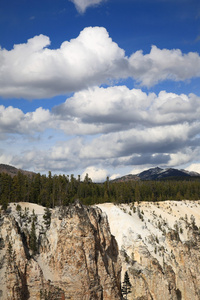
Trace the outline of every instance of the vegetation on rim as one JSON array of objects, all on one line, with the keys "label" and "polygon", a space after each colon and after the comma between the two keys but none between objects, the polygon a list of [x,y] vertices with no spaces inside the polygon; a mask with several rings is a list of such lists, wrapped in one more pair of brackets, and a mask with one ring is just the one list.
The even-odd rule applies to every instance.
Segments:
[{"label": "vegetation on rim", "polygon": [[33,174],[30,176],[18,171],[17,175],[13,176],[6,173],[0,173],[0,204],[5,209],[10,202],[30,202],[39,204],[48,207],[53,207],[63,205],[68,205],[76,199],[78,198],[84,204],[91,204],[108,202],[119,203],[126,203],[144,201],[184,200],[182,199],[192,200],[196,200],[200,199],[200,178],[180,180],[175,179],[171,180],[168,179],[159,181],[138,181],[116,182],[111,182],[108,177],[105,183],[93,183],[87,174],[82,182],[79,175],[77,179],[73,175],[69,176],[63,175],[54,175],[53,177],[50,171],[48,176],[39,174]]}]

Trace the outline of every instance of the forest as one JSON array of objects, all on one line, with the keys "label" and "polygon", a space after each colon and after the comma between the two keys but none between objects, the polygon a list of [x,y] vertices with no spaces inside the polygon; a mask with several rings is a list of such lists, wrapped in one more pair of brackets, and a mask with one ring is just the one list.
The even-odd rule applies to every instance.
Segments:
[{"label": "forest", "polygon": [[158,181],[138,181],[114,182],[110,181],[108,177],[104,183],[93,183],[87,174],[82,182],[79,175],[76,179],[73,174],[69,176],[63,175],[52,175],[50,171],[47,176],[39,174],[27,175],[19,171],[16,176],[11,176],[5,173],[0,173],[0,204],[5,210],[10,202],[29,202],[39,204],[51,208],[57,206],[68,205],[78,199],[84,204],[89,205],[108,202],[119,203],[126,203],[144,201],[184,200],[182,199],[193,200],[200,200],[200,179],[198,178],[188,179],[180,179],[175,178]]}]

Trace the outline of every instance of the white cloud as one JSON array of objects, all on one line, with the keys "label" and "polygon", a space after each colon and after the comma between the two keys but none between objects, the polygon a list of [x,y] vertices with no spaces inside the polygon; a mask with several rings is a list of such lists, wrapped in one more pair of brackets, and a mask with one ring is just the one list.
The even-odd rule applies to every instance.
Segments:
[{"label": "white cloud", "polygon": [[74,92],[94,86],[112,82],[115,80],[123,79],[131,77],[142,85],[150,87],[160,82],[168,79],[178,81],[182,81],[200,76],[200,57],[198,53],[191,52],[187,54],[183,54],[180,49],[167,50],[169,49],[160,49],[155,46],[153,46],[149,54],[143,54],[141,50],[134,53],[129,58],[125,56],[125,51],[118,46],[110,37],[106,29],[102,27],[89,27],[82,30],[78,37],[69,41],[64,41],[59,49],[49,49],[50,43],[49,37],[42,35],[36,36],[28,40],[27,43],[15,45],[12,50],[0,49],[0,96],[4,97],[27,98],[45,98],[70,92]]},{"label": "white cloud", "polygon": [[2,48],[0,51],[0,96],[7,97],[40,98],[51,97],[59,94],[76,91],[87,87],[91,85],[96,85],[105,82],[109,79],[118,78],[125,67],[126,60],[124,56],[124,50],[120,49],[117,44],[112,41],[105,28],[95,27],[89,27],[84,29],[76,39],[73,39],[69,42],[63,42],[60,48],[55,50],[46,48],[50,43],[49,38],[43,35],[37,36],[31,39],[25,44],[15,45],[12,51],[8,51]]},{"label": "white cloud", "polygon": [[18,133],[19,134],[33,134],[37,132],[41,132],[43,131],[50,126],[52,117],[50,114],[49,110],[46,110],[40,107],[38,108],[33,112],[29,112],[25,114],[20,109],[12,107],[12,106],[7,107],[7,108],[2,105],[0,107],[0,133],[14,134]]},{"label": "white cloud", "polygon": [[20,109],[9,106],[9,107],[0,106],[0,133],[15,134],[13,133],[26,134],[33,134],[37,132],[43,132],[49,128],[63,132],[69,135],[89,135],[102,134],[121,131],[125,132],[131,129],[143,128],[174,125],[185,123],[191,124],[193,130],[198,130],[200,110],[200,98],[193,94],[188,96],[184,94],[179,95],[172,93],[168,93],[164,91],[160,92],[158,96],[153,93],[147,94],[138,89],[129,90],[126,86],[114,86],[116,87],[100,88],[96,87],[76,93],[64,103],[53,108],[52,111],[38,107],[35,111],[24,114]]},{"label": "white cloud", "polygon": [[138,51],[132,54],[129,60],[131,72],[132,77],[139,81],[143,85],[149,87],[167,79],[178,81],[183,81],[191,78],[200,76],[200,58],[198,53],[191,52],[187,54],[183,54],[180,49],[174,49],[170,50],[166,49],[160,49],[153,45],[149,54],[144,55],[142,51]]},{"label": "white cloud", "polygon": [[111,180],[113,180],[122,176],[121,175],[120,173],[115,173],[117,174],[113,174],[108,178]]},{"label": "white cloud", "polygon": [[86,175],[87,173],[88,175],[88,177],[92,179],[93,182],[100,182],[105,181],[108,175],[108,174],[107,170],[93,166],[88,166],[90,167],[87,167],[83,173],[82,172],[81,178],[83,181]]},{"label": "white cloud", "polygon": [[7,159],[10,163],[25,168],[34,169],[41,172],[50,170],[63,172],[67,173],[85,169],[89,166],[93,166],[92,173],[104,174],[102,170],[109,170],[109,174],[113,174],[116,167],[121,167],[133,166],[137,169],[152,165],[175,166],[191,163],[194,158],[199,159],[200,131],[200,98],[193,94],[187,95],[183,94],[179,95],[162,91],[158,96],[153,93],[146,94],[139,89],[130,90],[124,86],[114,86],[116,87],[100,88],[96,87],[76,93],[64,103],[56,107],[51,111],[39,108],[32,112],[24,113],[18,108],[0,106],[0,136],[6,152],[6,158],[2,156],[2,160]]},{"label": "white cloud", "polygon": [[187,167],[186,170],[190,171],[194,171],[199,173],[200,175],[200,163],[193,163]]},{"label": "white cloud", "polygon": [[7,108],[5,108],[2,104],[0,107],[0,132],[7,132],[12,133],[13,131],[18,132],[19,130],[19,123],[23,120],[24,116],[23,112],[19,109],[18,108],[14,108],[10,106]]},{"label": "white cloud", "polygon": [[88,7],[93,6],[95,6],[99,4],[104,1],[106,0],[69,0],[74,3],[77,9],[80,13],[84,13]]},{"label": "white cloud", "polygon": [[142,165],[136,168],[133,168],[130,173],[131,174],[136,175],[146,170],[152,166],[150,164],[148,168],[147,165],[148,167],[148,164],[143,166]]},{"label": "white cloud", "polygon": [[[187,124],[151,128],[145,129],[130,129],[132,130],[111,133],[95,137],[90,141],[90,139],[77,137],[62,143],[58,143],[46,150],[43,150],[43,146],[39,144],[36,149],[28,149],[20,153],[15,152],[13,159],[14,165],[34,166],[38,170],[47,170],[67,172],[67,173],[86,168],[89,166],[99,166],[98,169],[112,168],[126,166],[135,166],[135,168],[149,164],[154,165],[176,166],[188,163],[194,158],[199,151],[199,145],[191,146],[191,140],[192,142],[197,138],[192,134],[194,125],[191,127]],[[90,168],[90,176],[92,177],[95,170]]]},{"label": "white cloud", "polygon": [[[116,159],[120,157],[127,157],[133,154],[142,154],[149,153],[153,154],[158,153],[172,153],[190,144],[190,139],[195,138],[196,124],[192,126],[186,123],[187,124],[182,124],[170,126],[159,126],[152,128],[141,128],[132,129],[125,131],[116,132],[103,135],[94,139],[89,143],[83,146],[81,150],[80,156],[83,160],[88,158],[101,160],[106,159]],[[200,122],[198,125],[198,129],[200,129]]]},{"label": "white cloud", "polygon": [[107,133],[117,131],[127,130],[131,128],[142,127],[149,127],[180,124],[184,122],[193,123],[199,120],[200,110],[200,98],[192,94],[188,96],[184,94],[179,95],[162,91],[158,96],[153,93],[147,94],[138,89],[129,90],[126,86],[114,86],[116,87],[102,88],[96,87],[76,93],[71,98],[67,99],[65,103],[58,106],[53,109],[54,117],[63,121],[57,126],[64,130],[67,134],[74,133],[81,134],[90,134]]},{"label": "white cloud", "polygon": [[199,155],[199,147],[198,147],[194,149],[189,148],[181,149],[179,149],[181,150],[171,154],[170,157],[169,166],[184,165],[190,162],[195,158],[193,157],[197,158]]},{"label": "white cloud", "polygon": [[13,158],[12,155],[8,154],[7,154],[3,151],[0,149],[0,162],[4,163],[5,164],[10,164]]}]

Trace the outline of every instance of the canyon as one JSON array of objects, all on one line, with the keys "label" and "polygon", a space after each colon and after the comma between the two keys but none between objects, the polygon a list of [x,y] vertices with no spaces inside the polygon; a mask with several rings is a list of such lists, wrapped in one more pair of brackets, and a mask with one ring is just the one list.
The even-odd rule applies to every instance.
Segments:
[{"label": "canyon", "polygon": [[200,299],[200,291],[199,287],[200,277],[200,201],[185,201],[142,202],[138,203],[122,204],[105,203],[91,206],[84,206],[78,201],[66,207],[58,207],[49,210],[49,215],[45,208],[36,204],[24,202],[10,204],[6,211],[1,210],[0,225],[0,300],[7,300],[48,299],[53,300],[72,299],[76,300],[83,299],[87,300],[92,299],[124,299],[120,289],[127,271],[131,285],[130,294],[124,295],[127,299],[142,300],[196,300]]}]

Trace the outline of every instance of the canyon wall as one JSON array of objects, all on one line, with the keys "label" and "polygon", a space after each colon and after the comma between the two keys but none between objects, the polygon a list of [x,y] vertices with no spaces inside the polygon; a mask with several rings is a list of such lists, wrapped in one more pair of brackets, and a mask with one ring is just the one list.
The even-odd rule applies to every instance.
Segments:
[{"label": "canyon wall", "polygon": [[0,224],[0,300],[7,300],[62,300],[67,299],[82,300],[109,300],[122,299],[121,288],[124,284],[124,276],[127,271],[131,286],[130,291],[127,295],[123,294],[124,299],[135,300],[200,300],[200,294],[200,201],[181,201],[147,202],[115,205],[111,203],[97,205],[92,207],[84,206],[78,202],[68,207],[56,208],[50,211],[35,204],[27,203],[11,204],[6,212],[1,211]]},{"label": "canyon wall", "polygon": [[45,222],[43,216],[45,213],[43,208],[33,204],[23,203],[17,205],[12,204],[7,213],[1,213],[0,226],[0,299],[7,300],[46,299],[50,300],[69,299],[79,300],[80,299],[120,299],[120,279],[121,266],[118,255],[118,247],[115,238],[111,235],[106,215],[102,213],[100,209],[82,206],[78,201],[74,204],[66,208],[54,209],[51,213],[51,223]]},{"label": "canyon wall", "polygon": [[200,300],[200,289],[199,285],[200,279],[200,201],[166,201],[164,202],[144,202],[127,205],[125,204],[120,205],[106,204],[99,205],[104,212],[107,213],[111,231],[118,243],[122,267],[122,284],[124,280],[124,274],[127,270],[131,285],[131,289],[127,299],[136,300]]}]

